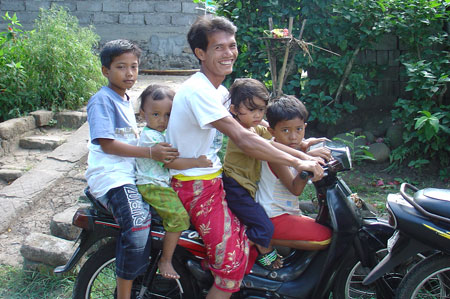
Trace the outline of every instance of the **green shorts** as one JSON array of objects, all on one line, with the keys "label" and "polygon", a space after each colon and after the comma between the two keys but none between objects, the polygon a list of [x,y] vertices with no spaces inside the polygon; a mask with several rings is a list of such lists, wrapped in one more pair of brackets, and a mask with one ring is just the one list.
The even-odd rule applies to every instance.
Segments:
[{"label": "green shorts", "polygon": [[174,190],[169,187],[163,187],[150,184],[144,185],[137,185],[138,189],[144,200],[154,208],[162,219],[164,228],[168,232],[179,232],[188,229],[190,225],[190,219],[188,214]]}]

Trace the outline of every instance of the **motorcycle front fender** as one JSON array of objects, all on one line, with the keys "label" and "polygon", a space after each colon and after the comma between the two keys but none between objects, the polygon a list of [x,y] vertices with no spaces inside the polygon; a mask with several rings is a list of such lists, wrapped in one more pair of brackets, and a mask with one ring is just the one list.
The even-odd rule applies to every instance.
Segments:
[{"label": "motorcycle front fender", "polygon": [[411,257],[421,252],[426,251],[431,249],[430,247],[424,244],[401,233],[399,233],[399,236],[389,253],[376,265],[366,277],[363,281],[363,285],[368,285],[374,282],[388,272],[398,265],[405,261]]}]

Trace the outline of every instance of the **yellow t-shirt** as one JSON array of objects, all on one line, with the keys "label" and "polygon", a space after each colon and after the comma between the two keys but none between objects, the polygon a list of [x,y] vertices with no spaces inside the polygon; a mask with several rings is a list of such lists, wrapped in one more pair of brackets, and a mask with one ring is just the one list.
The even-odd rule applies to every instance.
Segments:
[{"label": "yellow t-shirt", "polygon": [[[229,140],[227,145],[223,168],[225,174],[235,180],[250,193],[253,198],[255,197],[258,182],[260,178],[261,168],[261,161],[254,158],[250,157],[243,152],[230,140]],[[272,137],[266,127],[260,125],[254,128],[251,128],[251,131],[266,139],[271,139]]]}]

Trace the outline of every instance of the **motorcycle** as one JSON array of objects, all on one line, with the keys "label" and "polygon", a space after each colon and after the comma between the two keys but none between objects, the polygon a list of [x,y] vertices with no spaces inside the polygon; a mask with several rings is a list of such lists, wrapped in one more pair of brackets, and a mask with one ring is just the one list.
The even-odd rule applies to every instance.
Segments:
[{"label": "motorcycle", "polygon": [[[369,269],[374,267],[379,261],[394,230],[387,222],[376,218],[375,214],[357,194],[352,192],[338,173],[352,168],[349,148],[337,143],[328,141],[322,145],[331,150],[333,159],[324,166],[325,177],[314,183],[319,208],[316,221],[333,229],[332,241],[327,249],[320,251],[306,251],[287,249],[282,269],[269,271],[255,263],[249,274],[244,277],[240,291],[233,294],[232,298],[328,298],[332,292],[334,298],[372,298],[388,289],[387,284],[395,284],[388,279],[365,287],[362,282]],[[92,208],[79,209],[73,217],[73,224],[83,229],[79,237],[80,244],[66,265],[55,268],[55,273],[63,273],[71,270],[87,252],[89,257],[80,270],[73,291],[73,298],[113,298],[115,294],[115,238],[119,229],[111,215],[87,190],[86,195],[92,203]],[[157,266],[162,250],[162,242],[164,231],[161,220],[157,215],[153,215],[151,231],[152,247],[149,266],[144,274],[133,281],[132,298],[204,298],[213,283],[213,275],[202,267],[202,261],[206,256],[206,251],[200,236],[192,227],[182,233],[173,258],[174,269],[180,274],[180,280],[166,279],[159,275]],[[302,172],[302,176],[309,174]]]},{"label": "motorcycle", "polygon": [[396,298],[450,298],[450,189],[427,188],[420,190],[411,184],[403,183],[400,188],[400,194],[389,194],[387,200],[387,207],[389,215],[389,222],[395,227],[396,231],[388,242],[388,254],[364,279],[363,284],[370,284],[376,281],[395,266],[412,257],[421,256],[421,260],[413,266],[400,283],[396,291]]}]

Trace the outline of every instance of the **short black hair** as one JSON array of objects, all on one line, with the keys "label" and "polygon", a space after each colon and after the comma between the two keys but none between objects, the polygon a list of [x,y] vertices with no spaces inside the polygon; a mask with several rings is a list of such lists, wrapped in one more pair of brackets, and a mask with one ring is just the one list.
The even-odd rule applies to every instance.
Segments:
[{"label": "short black hair", "polygon": [[195,56],[195,49],[199,48],[206,52],[208,44],[208,36],[214,32],[223,31],[233,35],[235,35],[237,28],[231,21],[224,17],[211,15],[205,15],[198,17],[196,21],[192,24],[188,32],[187,37],[188,42],[192,51]]},{"label": "short black hair", "polygon": [[151,84],[143,91],[139,97],[140,101],[140,109],[143,110],[144,105],[147,100],[151,99],[154,101],[162,100],[167,97],[171,100],[173,100],[175,93],[170,87],[164,85],[152,84]]},{"label": "short black hair", "polygon": [[268,106],[266,114],[266,117],[270,127],[274,129],[278,122],[298,118],[306,122],[308,117],[308,112],[304,104],[298,99],[294,96],[290,95],[283,95],[271,101]]},{"label": "short black hair", "polygon": [[253,109],[258,108],[253,101],[254,96],[255,97],[259,98],[265,102],[265,105],[267,105],[269,100],[269,93],[267,89],[263,83],[255,79],[249,78],[237,78],[230,87],[229,92],[229,98],[230,104],[234,105],[237,109],[242,103],[249,109]]},{"label": "short black hair", "polygon": [[116,39],[118,40],[113,40],[106,43],[102,49],[100,53],[101,65],[109,69],[114,58],[121,55],[125,53],[132,52],[139,60],[142,51],[137,45],[127,40],[121,39]]}]

